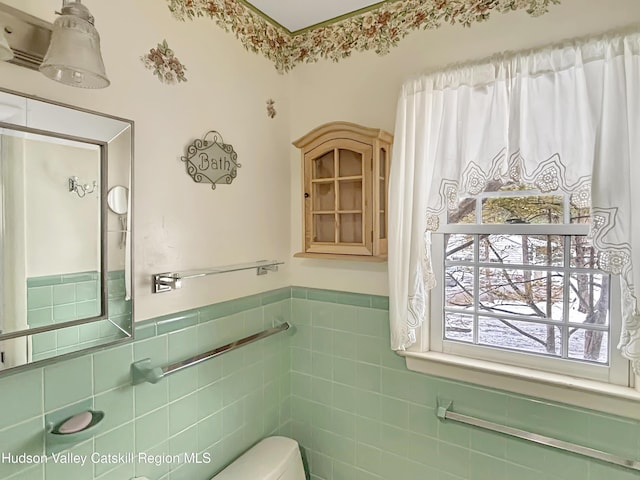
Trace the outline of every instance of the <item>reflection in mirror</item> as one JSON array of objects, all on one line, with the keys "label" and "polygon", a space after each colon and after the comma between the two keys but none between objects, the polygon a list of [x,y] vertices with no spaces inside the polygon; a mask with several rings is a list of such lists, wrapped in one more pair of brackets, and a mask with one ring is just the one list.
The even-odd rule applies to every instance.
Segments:
[{"label": "reflection in mirror", "polygon": [[126,247],[127,235],[127,224],[128,200],[128,189],[121,185],[116,185],[109,190],[107,197],[107,203],[110,211],[118,215],[121,232],[120,243],[119,245],[121,249]]},{"label": "reflection in mirror", "polygon": [[132,166],[132,122],[30,98],[0,90],[0,112],[7,112],[0,119],[0,212],[0,371],[132,338],[132,322],[129,194]]},{"label": "reflection in mirror", "polygon": [[[3,275],[5,279],[4,314],[0,320],[0,330],[5,334],[28,328],[35,328],[59,322],[100,316],[102,312],[101,289],[101,267],[100,190],[81,196],[69,191],[68,178],[73,173],[85,178],[99,179],[101,168],[101,148],[97,145],[8,129],[4,129],[0,138],[0,185],[5,194],[2,206],[2,217],[4,221]],[[26,316],[17,313],[26,311]]]},{"label": "reflection in mirror", "polygon": [[127,213],[128,209],[128,189],[121,185],[116,185],[109,190],[107,197],[107,202],[109,207],[112,212],[119,215],[123,215]]}]

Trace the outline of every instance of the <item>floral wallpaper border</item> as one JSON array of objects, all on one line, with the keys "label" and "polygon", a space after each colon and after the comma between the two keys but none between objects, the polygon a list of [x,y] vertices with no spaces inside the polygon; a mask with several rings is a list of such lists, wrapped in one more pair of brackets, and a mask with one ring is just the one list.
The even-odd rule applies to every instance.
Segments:
[{"label": "floral wallpaper border", "polygon": [[372,50],[381,55],[385,54],[410,32],[419,29],[434,29],[445,23],[469,25],[475,22],[487,20],[492,11],[503,13],[524,9],[531,16],[539,16],[547,12],[550,5],[559,4],[561,0],[399,0],[384,3],[378,8],[319,27],[292,33],[267,19],[238,0],[167,0],[170,10],[176,18],[182,21],[199,17],[210,17],[224,30],[233,32],[248,50],[259,53],[274,62],[277,70],[282,73],[289,71],[297,64],[315,62],[321,59],[339,60],[348,57],[355,51]]}]

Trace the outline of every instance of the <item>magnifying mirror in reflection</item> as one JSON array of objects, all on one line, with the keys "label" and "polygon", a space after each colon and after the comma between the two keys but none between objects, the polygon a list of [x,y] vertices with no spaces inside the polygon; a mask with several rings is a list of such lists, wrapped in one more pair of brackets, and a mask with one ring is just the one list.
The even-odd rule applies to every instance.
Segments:
[{"label": "magnifying mirror in reflection", "polygon": [[118,185],[113,187],[108,191],[107,200],[108,205],[110,210],[114,213],[119,215],[123,215],[127,214],[128,210],[128,189],[122,185]]},{"label": "magnifying mirror in reflection", "polygon": [[110,211],[119,216],[121,236],[120,241],[120,249],[125,248],[126,244],[127,224],[128,202],[128,189],[121,185],[116,185],[109,190],[107,196],[107,204]]}]

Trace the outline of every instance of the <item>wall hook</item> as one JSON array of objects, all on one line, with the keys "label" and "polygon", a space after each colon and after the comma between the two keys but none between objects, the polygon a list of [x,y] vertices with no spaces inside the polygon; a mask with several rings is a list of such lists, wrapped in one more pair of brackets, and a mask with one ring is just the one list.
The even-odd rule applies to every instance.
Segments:
[{"label": "wall hook", "polygon": [[97,181],[94,180],[91,185],[89,184],[80,184],[78,176],[69,177],[69,192],[75,192],[82,199],[86,194],[90,194],[94,192],[97,187]]}]

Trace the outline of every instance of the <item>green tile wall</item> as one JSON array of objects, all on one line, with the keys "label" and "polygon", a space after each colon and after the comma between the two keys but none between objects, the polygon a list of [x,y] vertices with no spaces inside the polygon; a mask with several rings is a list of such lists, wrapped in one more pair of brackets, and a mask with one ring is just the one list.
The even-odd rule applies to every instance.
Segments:
[{"label": "green tile wall", "polygon": [[637,473],[559,451],[454,423],[437,421],[434,408],[438,397],[455,401],[457,411],[572,441],[634,459],[640,459],[640,422],[431,377],[406,370],[404,360],[389,350],[388,304],[383,297],[350,296],[341,293],[293,288],[291,301],[292,317],[297,332],[291,337],[291,435],[301,443],[309,460],[311,480],[637,480]]},{"label": "green tile wall", "polygon": [[[98,272],[81,272],[71,274],[37,277],[27,279],[27,322],[32,328],[40,326],[99,315],[100,278]],[[41,333],[33,336],[32,347],[33,360],[36,361],[71,352],[121,338],[121,332],[108,321],[103,321],[64,328],[56,331]],[[131,311],[131,303],[125,299],[124,271],[110,271],[108,275],[108,303],[109,319],[122,326],[127,322]]]},{"label": "green tile wall", "polygon": [[80,272],[71,274],[36,277],[27,279],[27,298],[28,322],[31,327],[36,327],[55,322],[74,320],[78,318],[77,308],[88,311],[93,315],[99,314],[99,272]]},{"label": "green tile wall", "polygon": [[[107,414],[101,430],[91,439],[72,448],[74,454],[137,452],[160,455],[184,451],[212,454],[212,464],[92,464],[86,467],[52,463],[31,465],[0,463],[0,479],[19,480],[98,479],[119,480],[143,475],[153,480],[205,480],[262,437],[274,433],[291,436],[301,443],[313,480],[631,480],[639,477],[627,470],[458,424],[438,422],[434,409],[437,397],[454,400],[458,411],[573,441],[631,458],[640,458],[640,422],[409,372],[402,359],[389,350],[388,300],[383,297],[292,287],[154,319],[137,325],[135,342],[21,373],[0,378],[0,453],[43,454],[44,414],[87,400]],[[129,365],[134,360],[150,357],[155,365],[171,362],[255,332],[285,319],[296,328],[166,378],[156,385],[129,386]]]},{"label": "green tile wall", "polygon": [[[155,367],[200,353],[290,319],[290,288],[279,290],[163,317],[137,325],[135,342],[0,378],[0,479],[21,480],[127,480],[135,476],[146,476],[152,480],[207,479],[261,438],[271,434],[289,434],[290,376],[289,339],[287,333],[276,335],[170,376],[156,384],[130,385],[130,365],[135,359],[150,358]],[[46,463],[31,464],[2,461],[2,454],[43,455],[45,415],[85,401],[106,413],[100,431],[92,438],[71,448],[70,453],[89,456],[96,452],[102,455],[132,452],[148,454],[149,463],[88,462],[84,465],[55,463],[50,456]],[[183,452],[212,455],[210,464],[154,462],[155,456],[175,455]]]}]

